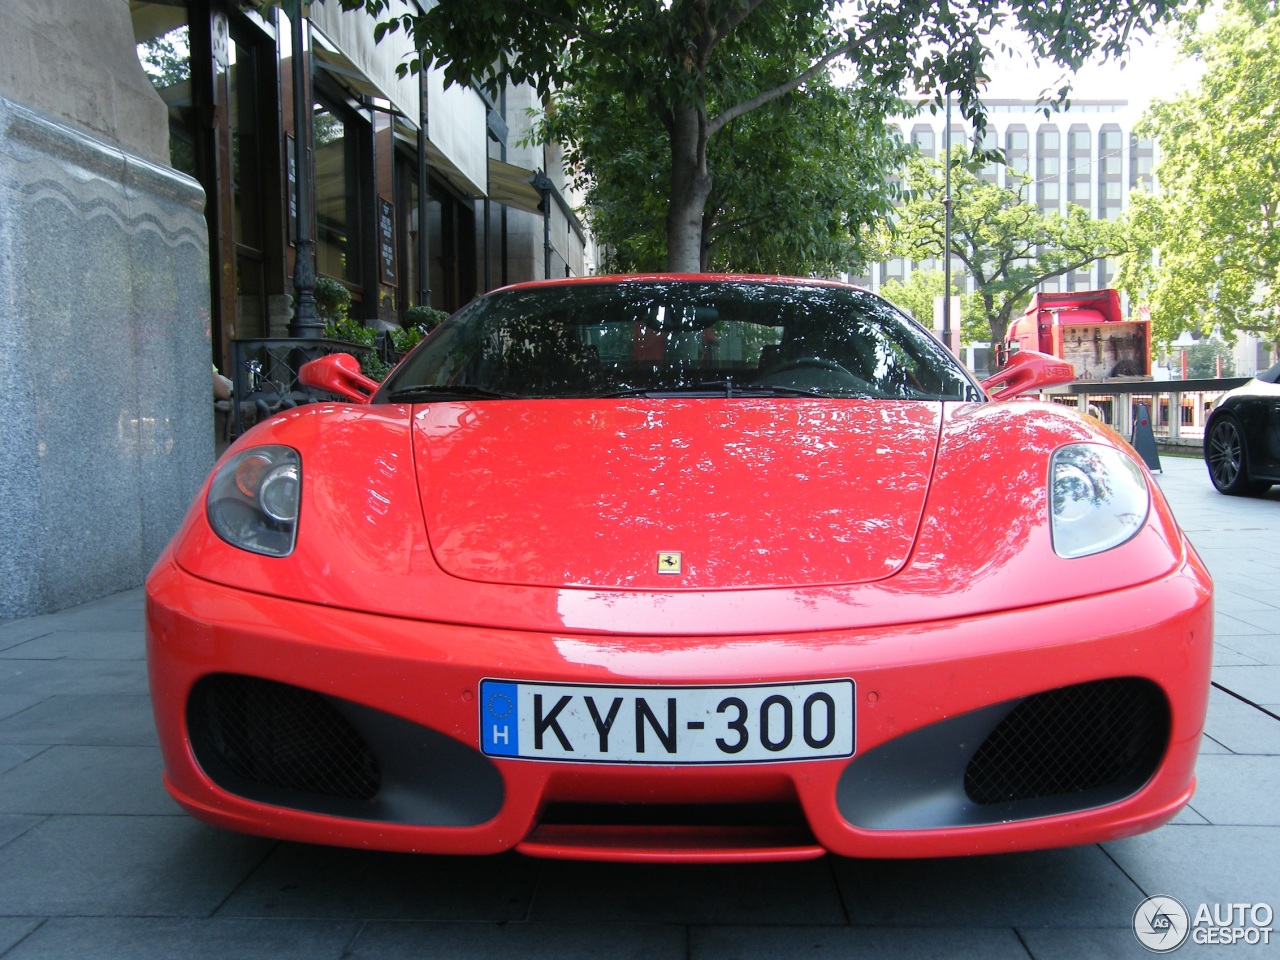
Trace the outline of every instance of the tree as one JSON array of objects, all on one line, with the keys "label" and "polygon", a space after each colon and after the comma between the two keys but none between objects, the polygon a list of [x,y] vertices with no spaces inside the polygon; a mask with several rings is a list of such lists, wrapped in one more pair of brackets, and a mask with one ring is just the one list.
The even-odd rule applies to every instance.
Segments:
[{"label": "tree", "polygon": [[1197,32],[1192,24],[1184,43],[1185,52],[1203,61],[1205,69],[1198,86],[1171,100],[1154,102],[1138,131],[1160,139],[1159,196],[1143,198],[1133,206],[1134,253],[1122,261],[1119,280],[1131,297],[1150,302],[1155,335],[1169,341],[1186,329],[1210,332],[1216,328],[1232,340],[1241,329],[1274,341],[1280,338],[1280,116],[1275,104],[1280,103],[1280,14],[1272,3],[1231,0],[1208,32]]},{"label": "tree", "polygon": [[1185,350],[1187,361],[1187,378],[1206,378],[1231,377],[1235,375],[1233,354],[1229,346],[1223,341],[1214,337],[1205,337]]},{"label": "tree", "polygon": [[[871,229],[891,210],[890,178],[905,160],[905,146],[885,120],[899,105],[898,99],[841,89],[820,75],[805,87],[734,121],[708,148],[708,166],[714,184],[703,213],[699,270],[813,275],[860,269],[868,258]],[[667,267],[665,184],[669,178],[670,156],[659,120],[642,106],[601,84],[579,81],[556,95],[536,135],[569,145],[565,156],[585,190],[587,215],[594,237],[608,251],[602,266],[613,271],[655,271]],[[763,57],[759,51],[743,51],[740,60]]]},{"label": "tree", "polygon": [[[984,320],[992,343],[1002,342],[1013,317],[1024,308],[1032,292],[1043,282],[1084,267],[1101,258],[1117,256],[1126,250],[1124,231],[1119,223],[1091,219],[1085,209],[1069,204],[1065,214],[1042,214],[1023,197],[1028,178],[1006,168],[1006,180],[1019,185],[1012,189],[983,179],[981,173],[987,158],[969,156],[962,146],[952,150],[951,176],[952,214],[951,255],[975,284],[976,311]],[[943,258],[945,170],[942,160],[916,156],[907,165],[905,201],[898,210],[886,244],[887,254],[916,262]]]},{"label": "tree", "polygon": [[[872,0],[856,5],[827,0],[441,0],[424,10],[390,14],[390,0],[340,0],[346,8],[364,7],[383,20],[377,30],[409,30],[421,55],[405,68],[439,64],[448,83],[532,83],[544,97],[586,78],[640,105],[658,119],[669,154],[666,231],[667,267],[677,271],[697,270],[703,248],[704,214],[714,186],[708,146],[739,118],[800,89],[840,60],[849,67],[852,86],[897,93],[907,82],[939,99],[951,90],[963,115],[984,127],[980,93],[996,27],[1006,23],[1024,36],[1035,58],[1074,68],[1094,54],[1120,55],[1134,34],[1146,32],[1171,15],[1179,0],[1083,0],[1066,6],[1034,0],[965,0],[941,5],[929,0]],[[734,59],[737,50],[765,51],[769,57],[745,71]],[[734,79],[737,96],[718,101],[726,77]]]},{"label": "tree", "polygon": [[[943,294],[945,278],[943,271],[926,269],[914,269],[906,281],[890,280],[881,285],[879,293],[897,306],[907,311],[926,327],[933,327],[935,304]],[[989,335],[989,327],[983,310],[984,304],[976,294],[962,294],[956,288],[956,279],[953,275],[952,296],[959,296],[961,304],[961,342],[969,343],[986,340]]]}]

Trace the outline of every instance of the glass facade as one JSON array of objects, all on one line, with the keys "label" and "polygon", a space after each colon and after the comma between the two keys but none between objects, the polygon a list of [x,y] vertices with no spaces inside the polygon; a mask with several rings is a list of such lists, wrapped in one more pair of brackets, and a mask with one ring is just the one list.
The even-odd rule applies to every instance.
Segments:
[{"label": "glass facade", "polygon": [[317,272],[321,274],[360,285],[360,262],[355,249],[359,227],[359,203],[357,141],[356,122],[337,106],[321,100],[314,104],[312,118],[315,149],[314,170]]},{"label": "glass facade", "polygon": [[[485,147],[458,143],[456,126],[485,118],[485,104],[473,90],[459,93],[440,123],[440,143],[428,142],[431,160],[422,155],[423,83],[416,89],[374,77],[385,64],[356,61],[391,44],[373,45],[373,20],[318,4],[305,6],[301,23],[292,23],[281,5],[232,0],[130,0],[137,58],[169,110],[171,163],[204,187],[210,252],[211,328],[215,364],[226,370],[236,341],[288,336],[294,325],[296,253],[314,243],[316,276],[337,279],[351,294],[350,318],[362,324],[398,323],[408,307],[424,302],[452,313],[483,291],[477,269],[483,234],[475,217],[476,198],[492,187]],[[501,235],[491,245],[503,255],[502,278],[513,281],[540,276],[543,214],[526,195],[512,188],[502,195]],[[589,255],[587,238],[578,222],[553,236],[556,256],[580,265]],[[570,218],[557,205],[545,218],[561,228]],[[563,172],[547,165],[558,196]],[[527,127],[525,107],[511,111]],[[511,209],[526,219],[506,224]]]}]

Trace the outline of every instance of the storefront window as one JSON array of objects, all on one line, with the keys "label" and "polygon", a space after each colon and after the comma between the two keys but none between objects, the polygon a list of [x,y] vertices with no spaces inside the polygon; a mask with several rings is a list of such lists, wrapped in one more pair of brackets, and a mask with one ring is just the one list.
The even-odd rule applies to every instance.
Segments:
[{"label": "storefront window", "polygon": [[358,212],[356,176],[356,144],[351,123],[334,108],[319,101],[314,107],[313,120],[315,155],[316,234],[317,268],[320,273],[343,280],[356,281],[360,264],[356,263],[355,244],[358,233]]}]

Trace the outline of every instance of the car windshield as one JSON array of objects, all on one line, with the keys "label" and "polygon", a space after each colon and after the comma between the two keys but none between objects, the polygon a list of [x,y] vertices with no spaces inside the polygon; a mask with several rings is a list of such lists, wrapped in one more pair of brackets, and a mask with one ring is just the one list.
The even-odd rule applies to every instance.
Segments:
[{"label": "car windshield", "polygon": [[375,397],[375,401],[396,402],[472,398],[569,398],[627,396],[810,396],[920,400],[978,400],[983,395],[961,365],[915,323],[883,299],[862,290],[832,285],[735,280],[623,280],[527,286],[500,291],[479,299],[446,322],[399,366]]}]

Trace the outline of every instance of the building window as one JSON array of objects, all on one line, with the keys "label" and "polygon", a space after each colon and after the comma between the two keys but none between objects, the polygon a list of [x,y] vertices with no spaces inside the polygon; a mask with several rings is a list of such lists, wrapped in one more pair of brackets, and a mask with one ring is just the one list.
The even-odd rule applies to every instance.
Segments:
[{"label": "building window", "polygon": [[923,155],[931,158],[935,156],[935,134],[932,128],[926,125],[918,124],[911,130],[911,144]]},{"label": "building window", "polygon": [[360,231],[360,212],[358,170],[359,146],[356,134],[358,125],[348,111],[327,100],[317,99],[313,111],[317,268],[319,273],[356,284],[360,277],[358,250]]},{"label": "building window", "polygon": [[[975,138],[975,147],[988,154],[994,153],[998,148],[998,138],[994,130],[988,128],[983,131],[980,141]],[[988,160],[983,166],[979,174],[979,179],[992,184],[998,183],[999,173],[998,164],[992,160]]]},{"label": "building window", "polygon": [[1150,188],[1153,174],[1154,158],[1154,145],[1152,140],[1144,138],[1130,137],[1130,187],[1137,187]]}]

